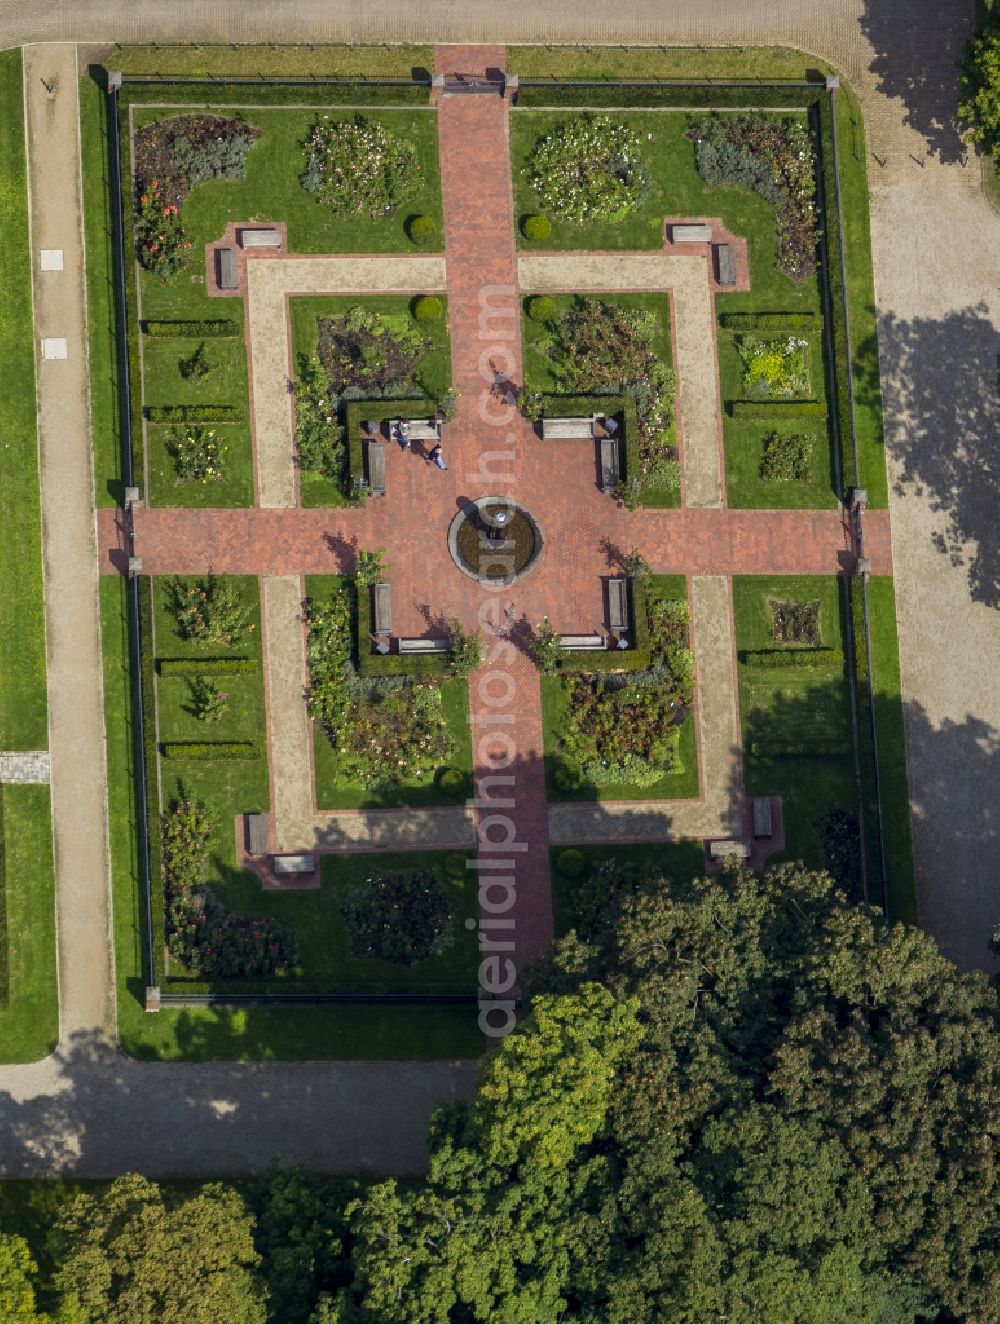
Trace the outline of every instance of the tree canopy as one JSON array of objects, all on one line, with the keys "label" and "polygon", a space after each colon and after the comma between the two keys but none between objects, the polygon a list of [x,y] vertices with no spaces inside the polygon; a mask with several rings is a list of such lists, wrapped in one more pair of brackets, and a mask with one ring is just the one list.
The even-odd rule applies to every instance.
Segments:
[{"label": "tree canopy", "polygon": [[961,66],[959,117],[969,125],[967,136],[987,151],[995,154],[1000,143],[1000,22],[993,16],[967,46]]}]

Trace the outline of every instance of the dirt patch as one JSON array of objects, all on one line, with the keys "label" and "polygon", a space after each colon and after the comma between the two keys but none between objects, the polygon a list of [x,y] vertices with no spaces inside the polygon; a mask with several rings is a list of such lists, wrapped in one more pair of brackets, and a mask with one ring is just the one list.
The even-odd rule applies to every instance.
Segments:
[{"label": "dirt patch", "polygon": [[263,130],[241,120],[206,114],[191,114],[169,117],[145,126],[136,133],[134,141],[135,188],[141,194],[155,179],[165,204],[180,206],[196,182],[178,158],[174,146],[174,139],[185,138],[195,152],[217,154],[224,145],[240,140],[254,142]]}]

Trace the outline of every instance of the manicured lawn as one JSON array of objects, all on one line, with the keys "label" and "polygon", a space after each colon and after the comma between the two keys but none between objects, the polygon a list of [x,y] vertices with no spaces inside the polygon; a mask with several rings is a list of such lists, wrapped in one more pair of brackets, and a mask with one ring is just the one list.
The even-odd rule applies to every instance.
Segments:
[{"label": "manicured lawn", "polygon": [[[801,859],[813,867],[822,867],[826,861],[814,826],[828,805],[838,805],[856,816],[858,808],[853,759],[849,752],[841,756],[766,758],[752,753],[751,742],[762,739],[808,743],[815,739],[841,741],[848,750],[852,740],[849,689],[844,669],[812,670],[748,668],[741,660],[738,664],[740,708],[745,754],[746,789],[750,795],[779,795],[783,798],[786,851],[775,859]],[[775,648],[769,601],[819,601],[821,645],[837,649],[844,647],[840,584],[835,577],[734,577],[733,598],[737,651]]]},{"label": "manicured lawn", "polygon": [[[447,763],[428,776],[409,780],[397,786],[387,785],[372,789],[339,774],[337,755],[326,735],[318,726],[314,727],[314,748],[317,807],[322,810],[360,808],[388,808],[455,803],[462,803],[472,792],[472,755],[468,703],[468,681],[446,676],[440,679],[429,676],[428,681],[440,687],[444,714],[455,748]],[[354,588],[347,579],[336,576],[308,576],[305,581],[308,596],[321,600],[335,592]],[[466,776],[465,784],[453,793],[437,786],[437,779],[444,767],[460,769]]]},{"label": "manicured lawn", "polygon": [[[251,989],[350,993],[401,992],[474,992],[477,985],[478,942],[475,932],[465,928],[465,918],[477,918],[477,881],[472,870],[459,883],[448,879],[443,871],[445,852],[413,852],[405,853],[324,856],[321,860],[322,887],[318,890],[282,893],[264,892],[254,875],[225,871],[214,890],[230,909],[245,914],[266,915],[295,932],[300,962],[294,971],[270,981],[226,981],[208,985],[222,990]],[[449,950],[410,966],[372,959],[351,957],[350,938],[339,906],[347,892],[375,873],[430,871],[445,886],[456,908],[455,943]],[[171,986],[180,992],[182,981]]]},{"label": "manicured lawn", "polygon": [[721,79],[799,79],[825,74],[830,66],[810,55],[786,47],[726,47],[580,46],[558,47],[533,45],[507,47],[507,68],[518,73],[521,78],[583,80],[656,78],[690,80]]},{"label": "manicured lawn", "polygon": [[[298,373],[301,357],[309,359],[315,355],[318,337],[318,319],[342,315],[352,308],[360,306],[393,320],[402,328],[419,327],[426,339],[426,349],[418,368],[418,391],[435,400],[442,401],[451,386],[451,355],[446,302],[442,296],[446,311],[441,321],[417,323],[410,313],[414,299],[400,296],[303,296],[289,300],[292,337],[292,370]],[[300,504],[304,507],[344,506],[346,502],[340,487],[318,474],[306,471],[300,477]]]},{"label": "manicured lawn", "polygon": [[634,866],[662,871],[672,882],[683,884],[705,873],[704,849],[700,842],[680,841],[651,844],[582,845],[575,847],[584,857],[587,866],[578,878],[565,878],[558,870],[557,861],[565,846],[553,846],[550,850],[550,869],[555,933],[559,937],[577,925],[577,897],[599,865],[610,858],[623,867]]},{"label": "manicured lawn", "polygon": [[58,991],[56,973],[54,875],[49,787],[8,785],[0,788],[0,922],[5,930],[0,948],[0,1064],[39,1060],[52,1052],[58,1038]]},{"label": "manicured lawn", "polygon": [[[433,216],[441,233],[442,219],[436,112],[432,109],[363,111],[368,119],[382,124],[398,138],[412,142],[418,157],[420,182],[412,197],[391,217],[336,217],[301,185],[299,178],[306,168],[307,154],[302,145],[318,116],[328,116],[331,121],[348,120],[357,112],[332,108],[320,111],[247,107],[235,112],[219,106],[219,115],[237,114],[263,131],[248,155],[245,180],[213,180],[195,187],[183,204],[182,216],[188,240],[193,244],[191,272],[205,275],[198,257],[206,244],[219,238],[230,221],[286,221],[289,252],[302,253],[415,251],[403,228],[407,216],[418,213]],[[136,128],[161,118],[185,113],[185,109],[157,109],[136,104],[132,111]],[[144,315],[155,315],[146,303],[145,293],[152,282],[144,281]],[[186,286],[185,272],[166,285]],[[213,300],[217,316],[230,300]]]},{"label": "manicured lawn", "polygon": [[[648,788],[623,785],[597,787],[585,785],[573,790],[562,790],[556,783],[556,770],[566,762],[559,750],[566,719],[568,698],[562,678],[558,675],[541,675],[540,680],[541,688],[547,800],[600,801],[677,799],[697,797],[699,786],[695,722],[689,717],[680,728],[679,758],[680,766],[677,771],[666,774]],[[651,576],[647,581],[647,592],[650,596],[681,597],[686,596],[686,583],[683,576]],[[694,670],[697,677],[697,656]]]},{"label": "manicured lawn", "polygon": [[884,837],[887,866],[889,913],[892,919],[916,923],[916,907],[904,727],[898,654],[894,589],[891,577],[873,577],[867,585],[872,649],[872,690],[878,730],[878,745]]},{"label": "manicured lawn", "polygon": [[12,50],[0,53],[0,224],[5,241],[0,246],[0,286],[4,294],[3,316],[0,320],[0,362],[3,366],[4,387],[0,394],[0,565],[0,750],[45,749],[48,743],[40,511],[34,366],[34,337],[28,238],[27,190],[20,52]]},{"label": "manicured lawn", "polygon": [[[532,320],[527,313],[529,297],[522,300],[522,315],[521,319],[523,366],[525,386],[529,391],[566,393],[559,391],[552,375],[546,350],[553,337],[549,325]],[[658,325],[655,347],[657,355],[667,368],[672,367],[671,321],[669,300],[665,292],[641,295],[616,293],[592,296],[617,307],[653,313]],[[642,492],[638,504],[651,508],[677,508],[680,504],[680,492],[651,488]],[[560,313],[567,310],[574,304],[577,295],[551,295]],[[675,435],[675,424],[670,431]]]},{"label": "manicured lawn", "polygon": [[119,1037],[125,1051],[141,1059],[190,1060],[427,1059],[477,1056],[486,1046],[476,1024],[476,1007],[407,1008],[350,1005],[315,1008],[166,1008],[156,1015],[144,1013],[142,1001],[145,980],[142,962],[141,896],[138,883],[135,805],[128,701],[127,628],[122,580],[109,576],[100,582],[105,671],[105,710],[108,738],[109,824],[114,892],[116,966],[119,983],[118,1011]]},{"label": "manicured lawn", "polygon": [[121,445],[116,348],[115,302],[113,279],[112,220],[106,122],[108,96],[89,75],[82,76],[79,86],[83,201],[86,259],[87,320],[89,343],[90,392],[96,505],[114,507],[121,499],[124,490],[121,480]]},{"label": "manicured lawn", "polygon": [[433,47],[418,45],[398,45],[358,46],[341,44],[329,46],[261,45],[151,45],[115,45],[106,66],[132,74],[245,77],[256,80],[261,74],[301,78],[315,76],[409,78],[414,69],[434,70]]}]

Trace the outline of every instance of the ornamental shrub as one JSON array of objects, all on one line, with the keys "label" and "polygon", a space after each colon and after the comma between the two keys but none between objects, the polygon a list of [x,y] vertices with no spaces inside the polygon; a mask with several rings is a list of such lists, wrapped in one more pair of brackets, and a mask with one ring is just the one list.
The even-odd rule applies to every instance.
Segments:
[{"label": "ornamental shrub", "polygon": [[581,115],[562,122],[548,135],[538,140],[526,166],[530,181],[544,211],[562,219],[579,223],[590,221],[619,221],[637,208],[645,190],[647,175],[640,153],[640,136],[628,126],[604,116]]},{"label": "ornamental shrub", "polygon": [[164,280],[176,275],[186,263],[191,244],[186,240],[177,205],[164,203],[157,181],[153,180],[146,191],[139,194],[134,228],[137,257],[142,267]]},{"label": "ornamental shrub", "polygon": [[551,222],[548,217],[537,214],[532,214],[525,217],[522,224],[522,232],[525,238],[531,242],[542,242],[550,237],[552,229]]},{"label": "ornamental shrub", "polygon": [[197,720],[215,724],[220,722],[228,709],[229,695],[220,689],[209,676],[202,674],[194,677],[190,682],[190,712]]},{"label": "ornamental shrub", "polygon": [[301,178],[301,184],[335,215],[391,216],[402,202],[412,195],[419,180],[419,168],[416,151],[411,143],[398,138],[381,123],[357,113],[353,119],[331,121],[327,114],[315,122],[304,144],[308,154],[307,168]]},{"label": "ornamental shrub", "polygon": [[463,791],[465,787],[465,775],[461,770],[451,767],[446,767],[440,771],[436,779],[438,788],[443,792],[454,795]]},{"label": "ornamental shrub", "polygon": [[403,965],[411,965],[448,949],[455,941],[453,901],[430,872],[372,874],[360,885],[349,890],[340,905],[349,935],[351,955],[356,958],[377,959]]},{"label": "ornamental shrub", "polygon": [[255,628],[251,622],[249,609],[242,599],[238,588],[231,580],[210,575],[206,578],[192,582],[176,578],[169,587],[179,635],[183,639],[208,644],[231,646],[242,639]]},{"label": "ornamental shrub", "polygon": [[478,629],[469,634],[466,633],[460,619],[456,617],[451,620],[450,625],[451,638],[449,656],[449,668],[453,675],[460,677],[467,677],[482,662],[484,654],[482,638]]},{"label": "ornamental shrub", "polygon": [[530,298],[527,305],[527,314],[532,321],[542,323],[554,321],[559,313],[558,305],[553,297],[546,295],[541,295]]},{"label": "ornamental shrub", "polygon": [[433,217],[421,214],[411,217],[407,222],[406,231],[409,238],[414,245],[422,247],[427,247],[434,243],[437,233],[437,223]]},{"label": "ornamental shrub", "polygon": [[444,862],[444,871],[446,876],[455,881],[464,881],[468,876],[470,872],[467,867],[467,857],[462,852],[456,851],[448,853]]},{"label": "ornamental shrub", "polygon": [[428,295],[417,299],[413,306],[413,317],[419,322],[432,322],[441,320],[443,315],[444,307],[442,300],[438,296]]},{"label": "ornamental shrub", "polygon": [[174,429],[166,444],[166,448],[174,463],[177,485],[192,482],[204,483],[223,480],[225,460],[228,448],[216,439],[215,429],[193,426],[183,430]]},{"label": "ornamental shrub", "polygon": [[301,469],[318,474],[338,484],[342,482],[346,459],[343,426],[338,422],[336,400],[332,395],[322,366],[317,359],[307,359],[302,355],[298,379],[295,384],[295,458]]},{"label": "ornamental shrub", "polygon": [[581,782],[580,770],[574,765],[561,760],[556,766],[553,775],[553,781],[558,790],[569,792],[579,789]]},{"label": "ornamental shrub", "polygon": [[813,437],[805,435],[783,435],[773,431],[764,438],[763,454],[760,467],[760,478],[771,481],[805,481],[812,477]]},{"label": "ornamental shrub", "polygon": [[246,159],[260,130],[247,128],[240,130],[233,130],[226,135],[201,140],[193,143],[183,135],[174,136],[172,145],[174,161],[182,174],[186,176],[189,188],[215,178],[245,179],[246,173]]},{"label": "ornamental shrub", "polygon": [[576,848],[567,848],[559,853],[556,860],[556,865],[558,872],[567,878],[577,878],[582,874],[586,866],[586,861],[582,852]]}]

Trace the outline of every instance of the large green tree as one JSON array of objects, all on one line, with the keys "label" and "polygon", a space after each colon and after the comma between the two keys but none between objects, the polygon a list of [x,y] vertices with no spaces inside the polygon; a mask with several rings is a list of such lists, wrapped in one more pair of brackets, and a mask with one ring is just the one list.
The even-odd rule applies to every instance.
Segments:
[{"label": "large green tree", "polygon": [[267,1317],[263,1288],[256,1271],[260,1258],[253,1244],[252,1221],[239,1194],[218,1184],[207,1185],[188,1199],[168,1199],[156,1184],[134,1173],[117,1179],[101,1194],[80,1194],[61,1211],[51,1232],[51,1251],[58,1266],[54,1285],[65,1301],[77,1303],[87,1324],[235,1324],[263,1324]]},{"label": "large green tree", "polygon": [[995,154],[1000,143],[1000,21],[992,17],[967,46],[961,66],[959,117],[969,125],[967,136],[987,151]]},{"label": "large green tree", "polygon": [[432,1133],[430,1175],[416,1191],[383,1183],[353,1207],[356,1281],[327,1318],[424,1324],[498,1319],[517,1324],[567,1317],[593,1324],[701,1324],[713,1318],[748,1324],[900,1324],[944,1310],[980,1324],[1000,1318],[998,1258],[998,1005],[985,977],[957,973],[924,935],[847,904],[827,876],[784,865],[760,878],[744,870],[677,888],[664,877],[610,867],[577,897],[580,929],[560,941],[533,979],[534,1012],[488,1063],[478,1101],[439,1115]]}]

